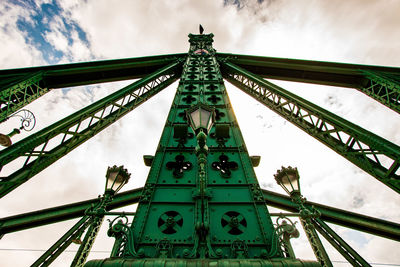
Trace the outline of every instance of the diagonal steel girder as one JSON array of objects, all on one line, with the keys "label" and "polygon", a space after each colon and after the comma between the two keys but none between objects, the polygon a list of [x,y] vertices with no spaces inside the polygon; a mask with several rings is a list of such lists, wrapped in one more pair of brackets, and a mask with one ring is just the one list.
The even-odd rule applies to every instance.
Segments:
[{"label": "diagonal steel girder", "polygon": [[81,144],[88,140],[95,135],[135,108],[178,79],[181,71],[181,61],[176,61],[136,82],[94,103],[18,142],[0,152],[0,166],[3,168],[17,159],[21,159],[20,164],[13,173],[5,177],[0,177],[0,197],[2,197],[68,153]]},{"label": "diagonal steel girder", "polygon": [[24,77],[15,82],[10,86],[0,89],[0,122],[5,121],[8,117],[21,108],[25,106],[49,91],[43,80],[44,74],[43,72],[37,72],[30,75]]},{"label": "diagonal steel girder", "polygon": [[263,78],[302,82],[345,87],[354,88],[367,95],[396,112],[400,114],[400,68],[396,67],[389,67],[366,65],[316,61],[281,58],[242,55],[222,53],[216,53],[219,60],[226,60]]},{"label": "diagonal steel girder", "polygon": [[[0,219],[0,235],[1,235],[59,222],[84,216],[84,212],[93,205],[97,203],[99,199],[93,199],[37,211],[21,214]],[[367,233],[398,241],[400,241],[400,224],[335,208],[313,202],[306,201],[305,205],[310,208],[313,207],[321,213],[321,219],[327,222],[346,227]],[[290,197],[267,190],[263,190],[264,198],[267,205],[292,212],[297,212],[298,208],[296,204],[291,201]],[[106,210],[112,210],[134,204],[139,202],[143,188],[136,189],[127,191],[117,194],[111,203]]]},{"label": "diagonal steel girder", "polygon": [[272,83],[267,81],[260,77],[229,62],[221,62],[223,75],[228,81],[307,133],[326,145],[398,193],[400,193],[400,147],[344,119]]},{"label": "diagonal steel girder", "polygon": [[32,102],[52,89],[114,81],[142,78],[184,56],[184,54],[171,54],[169,55],[151,56],[145,57],[121,59],[68,64],[17,69],[0,70],[0,122],[5,121],[8,117],[19,109]]},{"label": "diagonal steel girder", "polygon": [[364,259],[332,229],[324,222],[319,218],[312,218],[311,221],[314,227],[333,247],[353,266],[365,267],[372,266]]}]

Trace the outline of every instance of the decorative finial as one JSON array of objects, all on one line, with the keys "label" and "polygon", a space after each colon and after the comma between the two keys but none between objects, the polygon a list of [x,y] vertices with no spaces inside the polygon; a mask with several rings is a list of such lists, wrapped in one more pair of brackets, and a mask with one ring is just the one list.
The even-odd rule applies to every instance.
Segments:
[{"label": "decorative finial", "polygon": [[204,30],[204,29],[200,23],[199,28],[200,34],[203,34]]}]

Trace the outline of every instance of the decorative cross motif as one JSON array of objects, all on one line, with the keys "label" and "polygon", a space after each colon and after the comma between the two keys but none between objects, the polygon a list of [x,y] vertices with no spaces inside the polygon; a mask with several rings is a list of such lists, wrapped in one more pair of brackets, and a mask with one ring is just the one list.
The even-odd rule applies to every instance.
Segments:
[{"label": "decorative cross motif", "polygon": [[206,79],[211,80],[215,77],[214,76],[212,73],[208,73],[204,76],[206,76]]},{"label": "decorative cross motif", "polygon": [[211,97],[207,98],[207,100],[213,103],[214,104],[216,104],[220,99],[221,101],[221,98],[216,96],[217,95],[212,95]]},{"label": "decorative cross motif", "polygon": [[188,104],[190,104],[196,100],[196,98],[191,95],[186,95],[188,96],[185,96],[182,100],[186,102]]},{"label": "decorative cross motif", "polygon": [[215,109],[215,118],[217,121],[221,120],[221,118],[225,117],[225,113],[220,111],[217,109]]},{"label": "decorative cross motif", "polygon": [[171,162],[167,162],[166,166],[168,170],[172,170],[173,168],[173,174],[176,178],[180,178],[183,177],[183,172],[192,168],[192,164],[191,163],[187,161],[185,163],[184,158],[184,156],[182,155],[177,155],[175,158],[175,162],[169,161]]},{"label": "decorative cross motif", "polygon": [[197,87],[192,84],[189,84],[189,85],[184,88],[189,91],[192,91]]},{"label": "decorative cross motif", "polygon": [[228,161],[229,159],[226,155],[222,155],[220,156],[219,157],[219,162],[216,162],[218,161],[212,163],[212,168],[215,170],[219,170],[223,178],[229,178],[231,175],[231,170],[235,170],[238,168],[238,164],[236,162],[232,161]]},{"label": "decorative cross motif", "polygon": [[207,71],[212,71],[214,69],[212,67],[208,66],[204,69]]},{"label": "decorative cross motif", "polygon": [[186,112],[182,111],[184,112],[179,112],[178,115],[180,117],[185,121],[187,121],[187,119]]},{"label": "decorative cross motif", "polygon": [[190,79],[195,79],[196,77],[197,76],[193,73],[192,73],[187,77]]},{"label": "decorative cross motif", "polygon": [[209,84],[208,87],[209,90],[212,91],[216,90],[218,87],[214,84]]}]

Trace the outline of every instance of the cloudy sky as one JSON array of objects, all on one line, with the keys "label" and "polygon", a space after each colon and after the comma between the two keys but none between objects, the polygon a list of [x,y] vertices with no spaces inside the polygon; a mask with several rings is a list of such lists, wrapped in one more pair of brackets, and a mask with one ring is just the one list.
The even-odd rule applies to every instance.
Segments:
[{"label": "cloudy sky", "polygon": [[[400,66],[400,1],[393,0],[305,1],[274,0],[266,1],[222,1],[208,0],[198,1],[182,0],[176,1],[58,0],[3,0],[0,6],[0,65],[1,69],[184,52],[188,50],[187,34],[197,32],[199,23],[215,35],[214,47],[220,52],[377,65]],[[227,83],[228,92],[250,154],[262,156],[260,166],[255,169],[261,186],[283,194],[273,180],[273,174],[283,165],[297,166],[300,172],[303,195],[309,200],[400,223],[400,198],[398,194],[277,115]],[[176,83],[12,192],[1,200],[0,213],[2,217],[92,198],[103,192],[105,171],[109,165],[123,165],[132,172],[132,178],[124,190],[143,186],[148,172],[142,161],[142,155],[154,153],[177,85]],[[352,89],[275,81],[281,86],[395,143],[400,146],[400,117],[373,100]],[[54,90],[27,107],[37,116],[36,131],[101,98],[129,83],[129,81]],[[28,266],[77,221],[74,220],[4,236],[0,243],[0,260],[3,266]],[[400,264],[399,243],[331,225],[339,234],[369,262]],[[106,258],[114,241],[106,236],[106,227],[102,227],[90,258]],[[305,259],[314,259],[303,232],[300,238],[293,241],[297,257]],[[77,246],[71,245],[53,266],[64,266],[72,260]],[[11,119],[0,126],[1,133],[7,133],[19,123]],[[343,258],[326,246],[336,266],[345,266]],[[28,135],[23,133],[13,138],[14,142]],[[124,210],[133,211],[135,207],[129,207]]]}]

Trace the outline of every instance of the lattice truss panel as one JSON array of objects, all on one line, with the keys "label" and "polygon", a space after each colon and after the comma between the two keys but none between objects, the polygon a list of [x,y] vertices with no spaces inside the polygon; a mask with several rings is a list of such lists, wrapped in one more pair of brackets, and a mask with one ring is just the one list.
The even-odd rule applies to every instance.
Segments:
[{"label": "lattice truss panel", "polygon": [[43,78],[43,72],[39,72],[24,78],[12,86],[0,91],[0,122],[5,120],[13,113],[22,107],[26,105],[48,92],[50,90],[44,85]]},{"label": "lattice truss panel", "polygon": [[336,115],[313,104],[287,91],[280,87],[242,69],[230,63],[224,63],[225,70],[224,74],[226,79],[289,121],[326,145],[370,174],[396,191],[400,193],[400,148],[394,144],[343,119]]},{"label": "lattice truss panel", "polygon": [[368,83],[363,87],[359,89],[369,96],[375,99],[397,112],[400,113],[400,78],[385,74],[381,73],[366,71],[362,71],[368,79]]},{"label": "lattice truss panel", "polygon": [[38,132],[8,148],[2,151],[0,155],[0,165],[3,169],[1,174],[6,176],[1,177],[0,195],[3,196],[75,148],[141,104],[161,90],[169,85],[177,79],[178,75],[176,66],[180,63],[173,63],[159,71],[148,76],[96,102],[52,125]]}]

